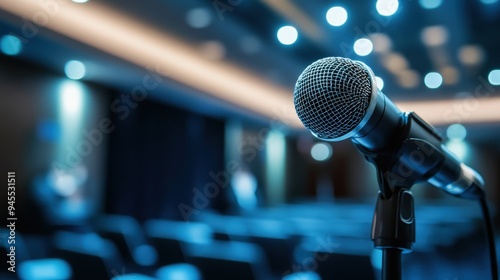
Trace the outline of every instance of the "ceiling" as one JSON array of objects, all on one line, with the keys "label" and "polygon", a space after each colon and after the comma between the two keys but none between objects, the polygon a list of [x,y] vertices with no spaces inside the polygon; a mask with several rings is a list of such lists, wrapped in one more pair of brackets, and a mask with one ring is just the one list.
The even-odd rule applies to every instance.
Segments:
[{"label": "ceiling", "polygon": [[[363,61],[384,81],[383,91],[393,100],[407,104],[418,102],[425,107],[427,101],[437,99],[452,102],[473,98],[483,103],[499,99],[498,88],[487,83],[489,71],[500,67],[500,54],[498,47],[500,40],[500,2],[485,4],[481,1],[459,1],[443,0],[439,7],[425,10],[420,3],[433,1],[399,1],[399,8],[393,16],[385,17],[378,14],[373,0],[349,1],[212,0],[208,1],[140,1],[124,0],[90,1],[81,5],[67,0],[46,0],[28,9],[26,0],[16,8],[13,2],[0,4],[0,34],[16,34],[25,40],[19,58],[42,64],[58,73],[63,73],[64,63],[70,59],[77,59],[86,63],[87,69],[85,80],[127,91],[140,81],[155,58],[168,68],[167,81],[160,89],[154,91],[154,98],[209,114],[226,116],[241,115],[262,121],[273,117],[281,111],[290,124],[301,127],[293,113],[292,93],[295,81],[305,67],[319,58],[330,56],[342,56]],[[130,32],[124,41],[116,41],[112,30],[107,32],[109,37],[98,37],[99,31],[109,29],[111,24],[95,25],[100,10],[117,24],[120,18],[126,20],[121,26]],[[199,57],[201,67],[214,67],[214,75],[203,81],[203,73],[196,77],[196,66],[191,69],[194,77],[191,84],[189,68],[184,70],[180,52],[186,50],[187,55]],[[348,12],[347,23],[338,27],[329,26],[324,14],[331,6],[343,6]],[[298,39],[293,45],[283,45],[276,39],[276,31],[283,25],[292,25],[298,29]],[[366,56],[360,56],[353,52],[353,43],[360,38],[368,38],[374,43],[374,51]],[[424,76],[430,72],[440,72],[445,82],[435,90],[424,86]],[[83,28],[94,28],[96,38],[87,30],[87,38],[78,35],[84,31],[64,30],[64,24],[73,21],[82,12],[78,24]],[[169,53],[169,48],[155,50],[155,42],[179,51],[179,60],[173,63],[177,53]],[[280,108],[266,107],[266,103],[287,104]],[[498,127],[498,120],[488,122],[488,127]],[[472,115],[481,109],[473,108],[467,115]],[[500,120],[500,112],[492,111],[487,114],[495,114]],[[153,36],[162,36],[162,40],[154,41]],[[67,7],[76,13],[71,14]]]},{"label": "ceiling", "polygon": [[[137,4],[133,1],[104,1],[111,7],[177,36],[205,51],[212,43],[218,43],[224,50],[223,59],[232,61],[290,89],[303,69],[312,62],[320,58],[330,56],[342,56],[360,60],[371,66],[376,74],[384,79],[386,92],[394,99],[405,100],[444,98],[454,97],[458,92],[474,90],[480,76],[487,79],[489,71],[500,67],[500,53],[497,46],[500,42],[500,3],[484,4],[480,1],[456,1],[444,0],[440,6],[434,9],[424,9],[418,1],[399,1],[399,9],[393,16],[383,17],[376,12],[374,0],[348,1],[290,1],[268,0],[254,1],[242,0],[224,1],[150,1],[152,5]],[[373,52],[367,56],[358,56],[353,51],[354,40],[363,37],[372,38],[377,50],[377,38],[389,38],[390,47],[387,51]],[[293,25],[299,30],[299,38],[295,44],[288,46],[283,45],[276,39],[276,30],[283,25]],[[325,19],[326,11],[333,6],[343,6],[348,12],[347,23],[339,27],[330,26]],[[206,28],[191,28],[186,19],[191,10],[203,8],[210,14],[211,21]],[[429,90],[423,83],[425,74],[432,71],[441,72],[446,81],[439,89]],[[415,86],[402,86],[398,71],[390,71],[391,66],[397,70],[410,70],[419,76]],[[481,58],[475,64],[466,64],[459,59],[462,51],[472,57],[477,49]],[[435,46],[425,46],[422,37],[428,27],[427,32],[441,39]],[[407,62],[399,69],[395,65],[402,59]],[[248,48],[250,43],[261,47]]]}]

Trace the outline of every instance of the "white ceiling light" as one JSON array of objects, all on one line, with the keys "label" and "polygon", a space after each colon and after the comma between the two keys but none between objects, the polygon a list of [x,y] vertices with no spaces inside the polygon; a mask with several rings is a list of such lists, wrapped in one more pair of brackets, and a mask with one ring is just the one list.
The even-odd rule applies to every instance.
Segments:
[{"label": "white ceiling light", "polygon": [[390,16],[394,14],[395,14],[398,9],[399,5],[399,1],[395,0],[378,0],[376,3],[376,9],[379,14],[383,16]]},{"label": "white ceiling light", "polygon": [[427,74],[424,79],[424,82],[427,87],[431,89],[435,89],[442,85],[443,80],[442,76],[439,73],[435,72],[431,72]]},{"label": "white ceiling light", "polygon": [[496,69],[491,71],[488,76],[488,81],[493,85],[500,85],[500,69]]},{"label": "white ceiling light", "polygon": [[279,29],[277,33],[277,37],[280,42],[281,43],[285,45],[290,45],[296,42],[296,41],[298,37],[298,33],[296,29],[292,26],[284,26]]},{"label": "white ceiling light", "polygon": [[344,24],[347,21],[348,15],[347,11],[342,7],[338,6],[330,8],[327,12],[326,17],[328,23],[333,26],[340,26]]},{"label": "white ceiling light", "polygon": [[64,70],[67,77],[71,79],[76,80],[82,79],[85,75],[86,74],[86,70],[85,65],[81,62],[77,60],[69,60],[65,65]]},{"label": "white ceiling light", "polygon": [[361,38],[361,39],[356,40],[354,44],[354,51],[357,55],[362,56],[366,56],[371,53],[373,49],[373,45],[371,41],[369,39],[365,38]]}]

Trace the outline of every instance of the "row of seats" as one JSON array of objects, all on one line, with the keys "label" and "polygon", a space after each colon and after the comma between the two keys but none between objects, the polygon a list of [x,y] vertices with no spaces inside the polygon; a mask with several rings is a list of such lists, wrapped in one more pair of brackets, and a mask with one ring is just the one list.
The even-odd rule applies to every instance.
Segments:
[{"label": "row of seats", "polygon": [[[31,271],[31,276],[17,275],[23,279],[35,279],[33,274],[37,274],[39,279],[103,279],[133,277],[137,280],[140,274],[150,279],[216,279],[220,280],[229,279],[327,279],[331,274],[332,269],[337,270],[337,276],[350,267],[332,266],[338,258],[343,256],[340,249],[326,246],[330,240],[316,240],[295,236],[271,221],[251,222],[247,224],[247,231],[242,231],[237,218],[227,218],[228,225],[224,231],[215,226],[200,222],[187,222],[160,220],[148,220],[143,226],[130,216],[106,215],[98,218],[93,222],[92,231],[84,232],[59,231],[55,233],[52,239],[53,248],[50,252],[51,259],[26,260],[21,263],[31,264],[25,271]],[[363,279],[373,279],[373,272],[369,259],[369,250],[357,255],[343,254],[347,256],[358,257],[364,260],[366,275]],[[321,251],[321,258],[315,258],[317,253]],[[346,248],[352,246],[345,243]],[[371,249],[371,243],[366,246]]]},{"label": "row of seats", "polygon": [[[366,218],[350,220],[348,215],[326,222],[308,217],[296,217],[287,213],[288,219],[269,218],[258,216],[246,217],[223,216],[207,212],[197,217],[197,221],[191,222],[158,220],[150,220],[142,224],[129,216],[109,215],[100,216],[92,222],[91,230],[81,231],[59,231],[55,233],[50,243],[51,250],[46,254],[50,259],[31,258],[20,250],[18,254],[20,266],[18,276],[22,279],[56,279],[55,274],[61,279],[104,279],[130,277],[137,280],[141,274],[148,279],[293,279],[297,277],[303,279],[374,279],[380,267],[380,256],[373,254],[373,245],[369,238],[370,221]],[[458,236],[457,226],[453,225],[454,233]],[[457,225],[468,225],[461,221],[456,221]],[[352,214],[356,217],[363,217],[367,215]],[[420,239],[419,244],[425,244],[425,240]],[[18,242],[18,247],[27,247]],[[426,228],[424,223],[420,228]]]}]

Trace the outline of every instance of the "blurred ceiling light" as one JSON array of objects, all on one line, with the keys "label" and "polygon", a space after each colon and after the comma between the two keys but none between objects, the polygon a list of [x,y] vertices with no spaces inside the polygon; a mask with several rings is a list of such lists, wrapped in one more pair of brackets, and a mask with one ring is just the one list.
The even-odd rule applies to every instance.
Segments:
[{"label": "blurred ceiling light", "polygon": [[203,43],[201,46],[201,51],[203,55],[209,59],[214,60],[218,60],[222,59],[225,55],[226,50],[225,49],[225,48],[220,42],[216,41],[210,41]]},{"label": "blurred ceiling light", "polygon": [[466,116],[465,117],[460,109],[465,107],[459,107],[461,101],[456,99],[434,100],[422,101],[394,102],[403,111],[414,111],[420,115],[425,120],[434,125],[443,125],[455,122],[459,119],[461,124],[470,123],[496,123],[500,122],[500,115],[498,113],[500,106],[500,97],[485,97],[483,98],[477,97],[478,108]]},{"label": "blurred ceiling light", "polygon": [[369,39],[365,38],[361,38],[361,39],[356,40],[354,44],[354,51],[357,55],[362,56],[366,56],[371,53],[373,49],[373,45],[371,41]]},{"label": "blurred ceiling light", "polygon": [[85,75],[86,71],[85,65],[81,62],[76,60],[69,60],[65,65],[64,70],[67,77],[71,79],[76,80],[82,79]]},{"label": "blurred ceiling light", "polygon": [[4,36],[3,36],[0,43],[0,47],[3,53],[7,55],[13,56],[18,54],[21,52],[22,48],[22,43],[19,38],[13,35],[6,35]]},{"label": "blurred ceiling light", "polygon": [[281,43],[285,45],[290,45],[296,42],[298,35],[297,29],[291,26],[284,26],[279,29],[277,33],[277,37],[280,42]]},{"label": "blurred ceiling light", "polygon": [[190,27],[200,29],[209,26],[212,21],[212,14],[205,8],[195,8],[190,10],[189,10],[186,15],[186,21],[187,23]]},{"label": "blurred ceiling light", "polygon": [[338,6],[329,9],[326,14],[326,18],[328,23],[333,26],[340,26],[344,24],[347,21],[348,15],[347,11],[342,7]]},{"label": "blurred ceiling light", "polygon": [[394,14],[398,9],[399,5],[399,1],[395,0],[378,0],[376,3],[376,9],[379,14],[383,16],[390,16]]},{"label": "blurred ceiling light", "polygon": [[272,198],[268,203],[283,203],[285,191],[285,170],[287,159],[287,142],[285,136],[281,131],[275,130],[271,130],[267,135],[265,141],[265,161],[266,183],[268,187],[266,191],[267,197]]},{"label": "blurred ceiling light", "polygon": [[420,76],[416,71],[410,70],[406,69],[408,70],[404,70],[397,74],[398,79],[398,83],[401,87],[406,88],[414,88],[418,86],[420,78]]},{"label": "blurred ceiling light", "polygon": [[242,51],[248,54],[252,54],[256,53],[262,49],[262,44],[260,40],[253,36],[250,35],[243,37],[240,42],[240,44]]},{"label": "blurred ceiling light", "polygon": [[431,26],[423,29],[421,35],[422,42],[427,46],[433,47],[443,45],[448,41],[448,30],[443,26]]},{"label": "blurred ceiling light", "polygon": [[423,7],[421,8],[430,9],[434,9],[438,7],[442,4],[442,0],[419,0],[419,4]]},{"label": "blurred ceiling light", "polygon": [[383,61],[382,62],[386,69],[392,73],[397,74],[401,73],[401,71],[406,69],[407,67],[408,69],[408,63],[406,59],[401,54],[397,53],[391,53],[383,57]]},{"label": "blurred ceiling light", "polygon": [[73,194],[77,191],[78,187],[74,178],[74,177],[69,174],[63,174],[58,176],[57,176],[55,181],[52,186],[57,193],[62,196],[69,196]]},{"label": "blurred ceiling light", "polygon": [[[152,69],[167,79],[171,79],[205,93],[213,97],[269,118],[276,119],[296,128],[303,128],[302,124],[295,113],[293,101],[290,95],[294,90],[270,83],[261,77],[243,68],[228,62],[214,61],[208,60],[200,53],[199,49],[167,33],[135,20],[129,16],[121,13],[95,1],[90,1],[87,5],[69,4],[60,6],[60,12],[52,16],[44,27],[141,67]],[[23,18],[31,18],[41,10],[38,2],[29,0],[19,0],[15,1],[0,1],[0,9]]]},{"label": "blurred ceiling light", "polygon": [[318,142],[320,143],[315,143],[312,147],[310,153],[312,158],[317,161],[325,161],[329,159],[332,155],[332,150],[331,146],[327,143]]},{"label": "blurred ceiling light", "polygon": [[[301,31],[301,35],[307,36],[310,39],[317,42],[323,42],[325,38],[323,30],[319,26],[316,19],[311,17],[300,7],[293,1],[271,0],[261,0],[261,2],[268,6],[272,10],[273,10],[284,18],[289,22],[294,24]],[[231,0],[235,2],[237,1]]]},{"label": "blurred ceiling light", "polygon": [[445,66],[440,69],[440,73],[442,74],[444,84],[449,85],[453,85],[457,83],[459,79],[459,74],[458,70],[454,67],[450,66]]},{"label": "blurred ceiling light", "polygon": [[427,87],[431,89],[435,89],[441,86],[441,85],[443,81],[442,75],[436,72],[431,72],[425,75],[424,82]]},{"label": "blurred ceiling light", "polygon": [[468,66],[472,66],[481,64],[484,60],[485,56],[483,49],[480,46],[476,45],[467,45],[462,47],[461,47],[458,52],[458,57],[461,63]]},{"label": "blurred ceiling light", "polygon": [[236,171],[231,178],[231,184],[238,203],[242,208],[246,210],[250,210],[255,209],[258,203],[256,193],[258,186],[257,179],[253,174],[248,171]]},{"label": "blurred ceiling light", "polygon": [[89,1],[87,0],[72,0],[73,2],[78,3],[85,3]]},{"label": "blurred ceiling light", "polygon": [[488,76],[488,81],[493,85],[500,85],[500,71],[499,69],[495,69],[490,72]]},{"label": "blurred ceiling light", "polygon": [[375,79],[377,87],[380,90],[382,90],[384,86],[384,82],[383,79],[377,76],[376,75]]},{"label": "blurred ceiling light", "polygon": [[61,85],[60,98],[60,103],[62,114],[62,119],[67,120],[81,117],[81,113],[83,109],[84,101],[84,91],[80,83],[73,81],[69,80],[65,80]]},{"label": "blurred ceiling light", "polygon": [[464,140],[467,134],[466,128],[463,125],[459,124],[452,124],[447,128],[446,133],[448,139],[453,140]]},{"label": "blurred ceiling light", "polygon": [[385,53],[389,52],[392,47],[392,43],[391,40],[386,34],[382,33],[372,33],[374,34],[370,34],[369,38],[373,43],[374,49],[373,49],[375,53]]}]

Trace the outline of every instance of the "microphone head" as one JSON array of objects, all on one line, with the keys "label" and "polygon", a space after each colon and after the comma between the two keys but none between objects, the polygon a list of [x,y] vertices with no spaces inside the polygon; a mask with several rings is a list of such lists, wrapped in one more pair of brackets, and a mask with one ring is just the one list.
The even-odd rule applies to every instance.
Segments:
[{"label": "microphone head", "polygon": [[364,123],[367,115],[371,115],[375,102],[377,91],[373,75],[369,67],[361,62],[339,57],[327,57],[319,60],[308,66],[299,77],[296,83],[294,91],[294,103],[297,115],[304,125],[318,138],[329,141],[339,141],[350,137],[356,133]]}]

